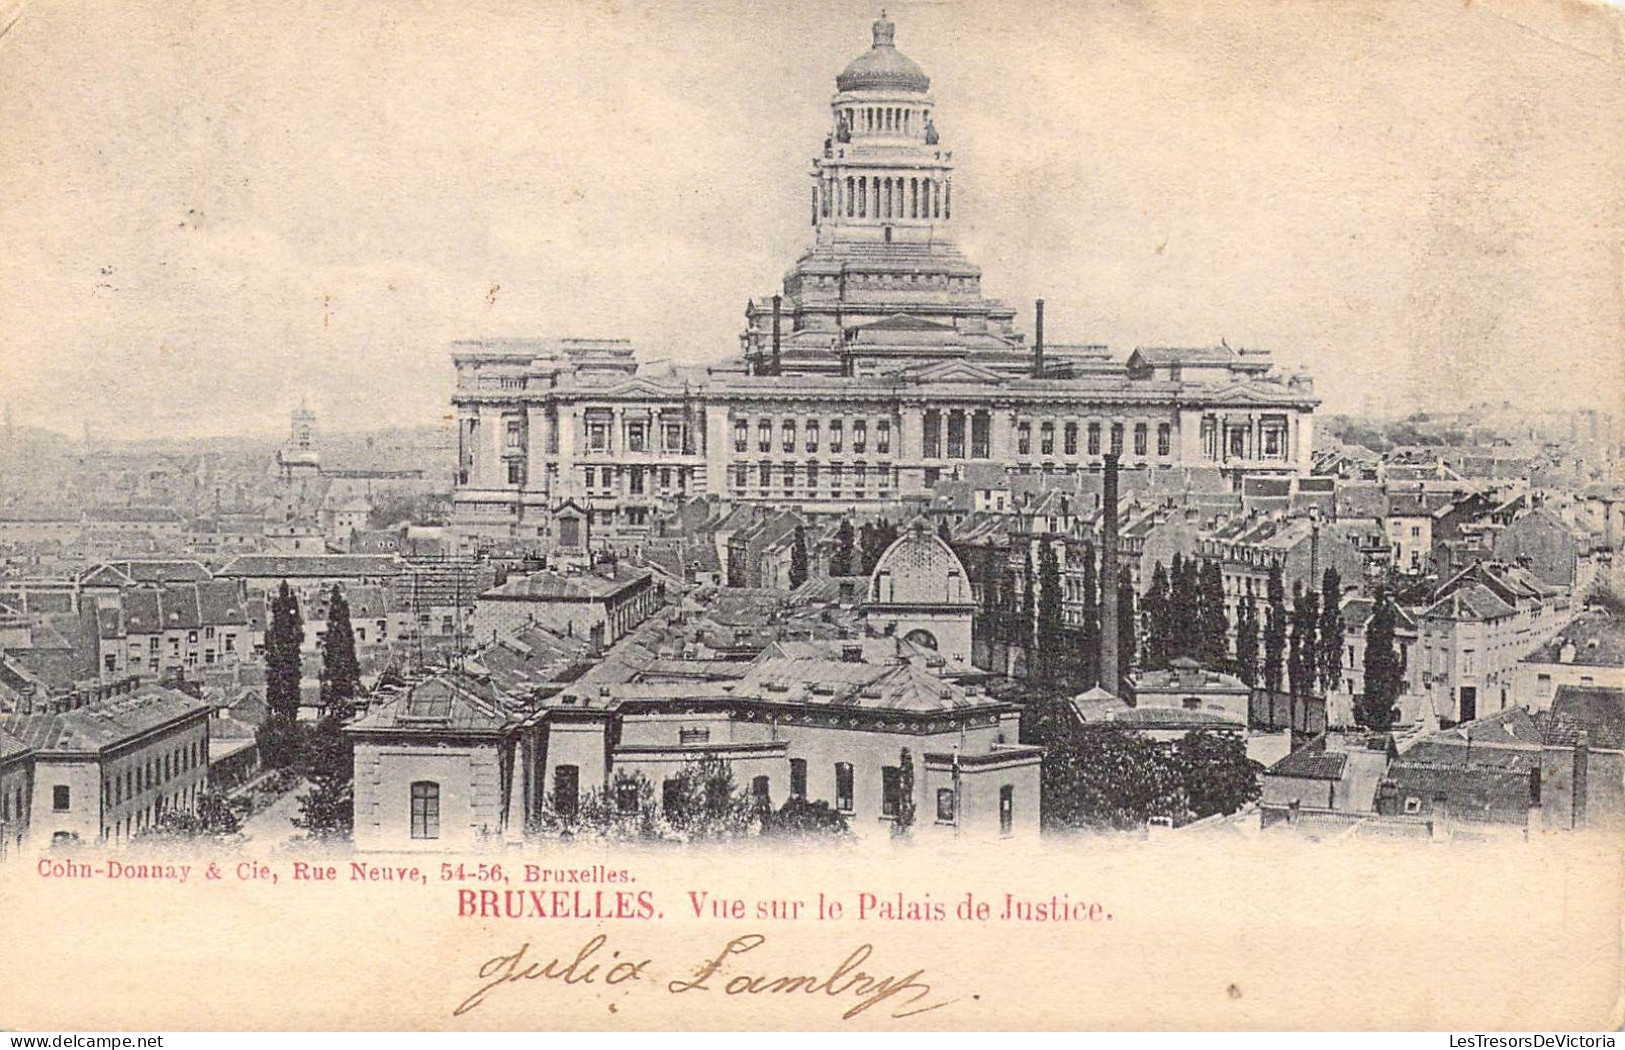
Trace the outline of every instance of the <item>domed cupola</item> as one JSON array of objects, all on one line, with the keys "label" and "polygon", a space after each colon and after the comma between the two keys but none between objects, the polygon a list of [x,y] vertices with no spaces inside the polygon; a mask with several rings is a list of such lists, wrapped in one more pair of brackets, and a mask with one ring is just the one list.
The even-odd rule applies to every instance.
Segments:
[{"label": "domed cupola", "polygon": [[867,91],[926,93],[929,89],[930,79],[917,64],[894,47],[895,25],[882,13],[873,24],[873,44],[871,50],[853,60],[837,78],[837,88],[841,93]]}]

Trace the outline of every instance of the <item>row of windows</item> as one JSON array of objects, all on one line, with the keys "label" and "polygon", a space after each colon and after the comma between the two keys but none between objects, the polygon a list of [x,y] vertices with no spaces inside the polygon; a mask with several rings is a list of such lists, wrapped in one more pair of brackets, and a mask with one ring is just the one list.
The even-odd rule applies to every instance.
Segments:
[{"label": "row of windows", "polygon": [[604,494],[612,494],[618,479],[624,474],[628,492],[633,495],[644,495],[652,483],[660,490],[671,490],[675,483],[675,490],[680,493],[687,490],[689,470],[684,468],[630,466],[626,467],[607,466],[599,468],[589,467],[584,468],[584,484],[590,495],[595,488]]},{"label": "row of windows", "polygon": [[[1080,428],[1078,423],[1068,421],[1060,429],[1062,455],[1078,456],[1080,447]],[[1038,428],[1038,452],[1042,455],[1052,455],[1056,453],[1057,427],[1053,421],[1042,421]],[[1101,455],[1103,430],[1102,424],[1091,422],[1084,431],[1086,455]],[[1029,421],[1019,421],[1016,434],[1017,455],[1030,455],[1033,451],[1033,427]],[[1133,454],[1141,457],[1149,455],[1149,424],[1141,422],[1133,425]],[[1172,454],[1171,423],[1157,424],[1156,439],[1157,456],[1166,457]],[[1109,448],[1112,453],[1122,454],[1124,450],[1125,426],[1121,423],[1111,423],[1109,431]]]},{"label": "row of windows", "polygon": [[[776,468],[783,488],[787,494],[797,488],[798,478],[804,477],[806,489],[817,489],[825,480],[837,494],[848,474],[843,464],[830,464],[822,468],[818,463],[810,463],[801,468],[794,464],[786,464],[776,467],[769,463],[761,463],[754,472],[760,488],[766,490],[772,486]],[[881,487],[896,485],[897,470],[885,465],[876,465],[872,471],[868,465],[859,463],[850,466],[850,478],[855,489],[864,489],[872,478]],[[748,464],[736,464],[733,473],[734,488],[743,489],[750,486],[752,471]]]},{"label": "row of windows", "polygon": [[[648,421],[634,420],[623,423],[622,450],[637,453],[655,451],[653,438],[654,430]],[[606,452],[611,450],[613,429],[613,424],[610,419],[589,417],[586,422],[586,444],[589,452]],[[683,453],[685,444],[685,428],[680,422],[663,422],[659,429],[660,443],[659,452]]]},{"label": "row of windows", "polygon": [[[438,838],[439,818],[439,786],[431,782],[417,782],[412,785],[412,838]],[[555,768],[553,804],[562,815],[574,815],[579,804],[579,766],[561,765]],[[901,813],[903,798],[901,767],[888,766],[881,769],[881,814],[895,819]],[[855,773],[852,763],[838,762],[834,764],[835,794],[834,808],[846,815],[855,811]],[[808,794],[808,765],[806,759],[790,759],[790,798],[806,799]],[[937,792],[936,817],[939,822],[956,823],[958,819],[958,798],[953,788],[942,788]],[[1002,831],[1009,832],[1013,826],[1014,788],[1005,784],[1000,791],[1000,822]],[[623,783],[617,787],[616,803],[621,812],[634,812],[639,805],[636,783]],[[770,778],[762,774],[752,779],[750,790],[752,798],[766,805],[772,805]],[[678,804],[676,794],[680,786],[674,777],[662,783],[662,807],[669,810]],[[709,730],[692,730],[696,734]]]},{"label": "row of windows", "polygon": [[[799,444],[807,453],[819,452],[821,439],[819,420],[807,420],[803,428],[793,419],[784,419],[779,428],[779,445],[783,452],[795,452]],[[869,429],[867,420],[859,419],[851,422],[851,451],[861,454],[868,450]],[[841,453],[845,445],[845,425],[842,419],[829,420],[827,431],[827,446],[830,453]],[[880,454],[889,454],[891,446],[891,421],[883,419],[874,423],[874,450]],[[771,452],[774,447],[774,427],[772,419],[762,418],[757,425],[757,452]],[[737,418],[734,422],[734,451],[743,453],[749,449],[749,421]]]},{"label": "row of windows", "polygon": [[[190,744],[177,746],[165,755],[149,757],[144,764],[126,769],[122,778],[116,774],[102,781],[102,805],[117,805],[143,791],[148,790],[202,764],[205,758],[203,740],[194,740]],[[66,811],[71,807],[68,787],[59,785],[54,789],[53,808],[58,811]]]}]

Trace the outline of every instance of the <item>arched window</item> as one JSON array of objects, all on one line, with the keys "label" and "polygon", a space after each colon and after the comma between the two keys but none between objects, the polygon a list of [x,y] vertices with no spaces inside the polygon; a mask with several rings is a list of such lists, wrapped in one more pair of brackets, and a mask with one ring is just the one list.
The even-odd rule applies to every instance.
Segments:
[{"label": "arched window", "polygon": [[411,784],[411,838],[416,839],[435,839],[439,838],[440,822],[440,787],[437,783],[429,781],[418,781]]}]

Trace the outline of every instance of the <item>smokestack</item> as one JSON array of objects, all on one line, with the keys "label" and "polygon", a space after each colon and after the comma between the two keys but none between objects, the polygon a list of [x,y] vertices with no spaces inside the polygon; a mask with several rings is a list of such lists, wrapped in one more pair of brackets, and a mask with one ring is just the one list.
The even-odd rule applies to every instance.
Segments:
[{"label": "smokestack", "polygon": [[1040,298],[1035,301],[1035,339],[1033,361],[1033,377],[1042,378],[1044,370],[1044,300]]},{"label": "smokestack", "polygon": [[1100,642],[1099,646],[1100,688],[1117,697],[1120,687],[1118,636],[1118,479],[1119,453],[1109,451],[1105,456],[1103,479],[1103,532],[1101,562]]},{"label": "smokestack", "polygon": [[776,376],[781,373],[781,296],[776,294],[772,300],[773,311],[772,316],[772,374]]}]

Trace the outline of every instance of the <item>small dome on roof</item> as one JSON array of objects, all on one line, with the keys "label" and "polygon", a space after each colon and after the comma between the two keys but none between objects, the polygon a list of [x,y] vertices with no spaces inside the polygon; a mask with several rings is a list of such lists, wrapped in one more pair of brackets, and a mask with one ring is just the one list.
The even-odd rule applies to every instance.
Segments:
[{"label": "small dome on roof", "polygon": [[954,552],[922,519],[909,527],[879,558],[871,575],[868,593],[870,602],[882,604],[927,605],[967,605],[972,602],[964,566]]},{"label": "small dome on roof", "polygon": [[895,25],[882,13],[873,25],[873,44],[871,50],[854,59],[837,78],[837,87],[840,92],[865,91],[902,91],[923,93],[929,90],[929,78],[915,62],[897,50],[894,45]]}]

